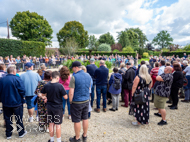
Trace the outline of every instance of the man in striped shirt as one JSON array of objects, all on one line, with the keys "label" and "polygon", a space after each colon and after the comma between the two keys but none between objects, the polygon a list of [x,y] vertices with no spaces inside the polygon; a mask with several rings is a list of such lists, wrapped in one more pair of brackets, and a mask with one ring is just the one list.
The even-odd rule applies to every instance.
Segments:
[{"label": "man in striped shirt", "polygon": [[156,77],[158,76],[159,67],[159,63],[157,62],[156,61],[155,66],[151,71],[150,74],[152,78],[153,83],[152,88],[152,100],[151,100],[153,103],[154,99],[154,85],[156,81]]}]

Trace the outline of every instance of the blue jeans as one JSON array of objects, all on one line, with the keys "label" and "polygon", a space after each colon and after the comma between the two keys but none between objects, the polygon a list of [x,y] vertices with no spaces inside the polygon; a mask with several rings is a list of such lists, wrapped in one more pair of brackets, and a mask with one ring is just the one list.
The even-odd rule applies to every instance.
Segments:
[{"label": "blue jeans", "polygon": [[185,92],[185,100],[190,100],[190,89],[186,89]]},{"label": "blue jeans", "polygon": [[91,89],[91,107],[93,107],[94,97],[94,91],[95,85],[93,85]]},{"label": "blue jeans", "polygon": [[106,108],[106,99],[107,89],[107,85],[103,86],[96,86],[97,100],[97,108],[100,109],[100,105],[101,95],[102,92],[103,100],[103,108]]},{"label": "blue jeans", "polygon": [[68,94],[68,99],[67,100],[63,98],[62,97],[63,103],[63,114],[65,114],[65,106],[67,102],[68,111],[68,114],[71,115],[70,111],[70,107],[69,96],[69,90],[66,90],[67,96]]},{"label": "blue jeans", "polygon": [[13,129],[12,125],[10,125],[14,123],[12,123],[13,121],[13,117],[15,117],[16,122],[17,126],[17,130],[20,137],[21,136],[23,135],[25,131],[24,132],[23,119],[22,121],[23,115],[23,105],[16,107],[3,107],[3,111],[4,117],[6,124],[6,135],[7,137],[11,137]]}]

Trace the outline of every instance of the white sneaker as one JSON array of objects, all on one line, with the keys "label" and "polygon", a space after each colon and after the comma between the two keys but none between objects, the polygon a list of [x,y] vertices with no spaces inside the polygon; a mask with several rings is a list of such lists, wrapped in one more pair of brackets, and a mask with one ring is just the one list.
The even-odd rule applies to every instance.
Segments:
[{"label": "white sneaker", "polygon": [[7,137],[7,140],[11,139],[11,137]]},{"label": "white sneaker", "polygon": [[133,122],[131,123],[135,126],[138,126],[139,125],[138,122]]},{"label": "white sneaker", "polygon": [[39,122],[39,117],[37,115],[36,120],[36,122]]},{"label": "white sneaker", "polygon": [[68,120],[71,120],[71,116],[67,117],[70,119]]},{"label": "white sneaker", "polygon": [[25,131],[26,132],[22,135],[18,137],[20,138],[23,138],[27,133],[27,131]]},{"label": "white sneaker", "polygon": [[28,121],[31,122],[33,122],[33,117],[30,117]]},{"label": "white sneaker", "polygon": [[62,120],[64,120],[64,117],[62,117]]}]

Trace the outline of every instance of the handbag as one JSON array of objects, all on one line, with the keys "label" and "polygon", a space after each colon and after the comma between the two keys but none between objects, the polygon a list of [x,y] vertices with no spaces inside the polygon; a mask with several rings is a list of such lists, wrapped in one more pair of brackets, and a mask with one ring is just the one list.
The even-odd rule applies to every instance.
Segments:
[{"label": "handbag", "polygon": [[145,94],[144,95],[144,90],[143,90],[138,94],[135,93],[134,96],[134,100],[135,104],[145,104],[146,102],[146,100],[144,96]]}]

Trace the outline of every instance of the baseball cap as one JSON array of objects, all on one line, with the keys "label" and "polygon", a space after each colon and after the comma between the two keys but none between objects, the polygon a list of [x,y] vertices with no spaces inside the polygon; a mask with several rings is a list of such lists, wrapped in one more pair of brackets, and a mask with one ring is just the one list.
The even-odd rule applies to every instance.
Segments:
[{"label": "baseball cap", "polygon": [[90,61],[95,61],[95,59],[93,58],[91,58]]},{"label": "baseball cap", "polygon": [[34,65],[33,63],[29,62],[24,65],[28,67],[29,67],[29,68]]},{"label": "baseball cap", "polygon": [[72,69],[73,67],[77,67],[82,66],[80,62],[79,61],[75,61],[71,64],[73,65],[69,68]]}]

